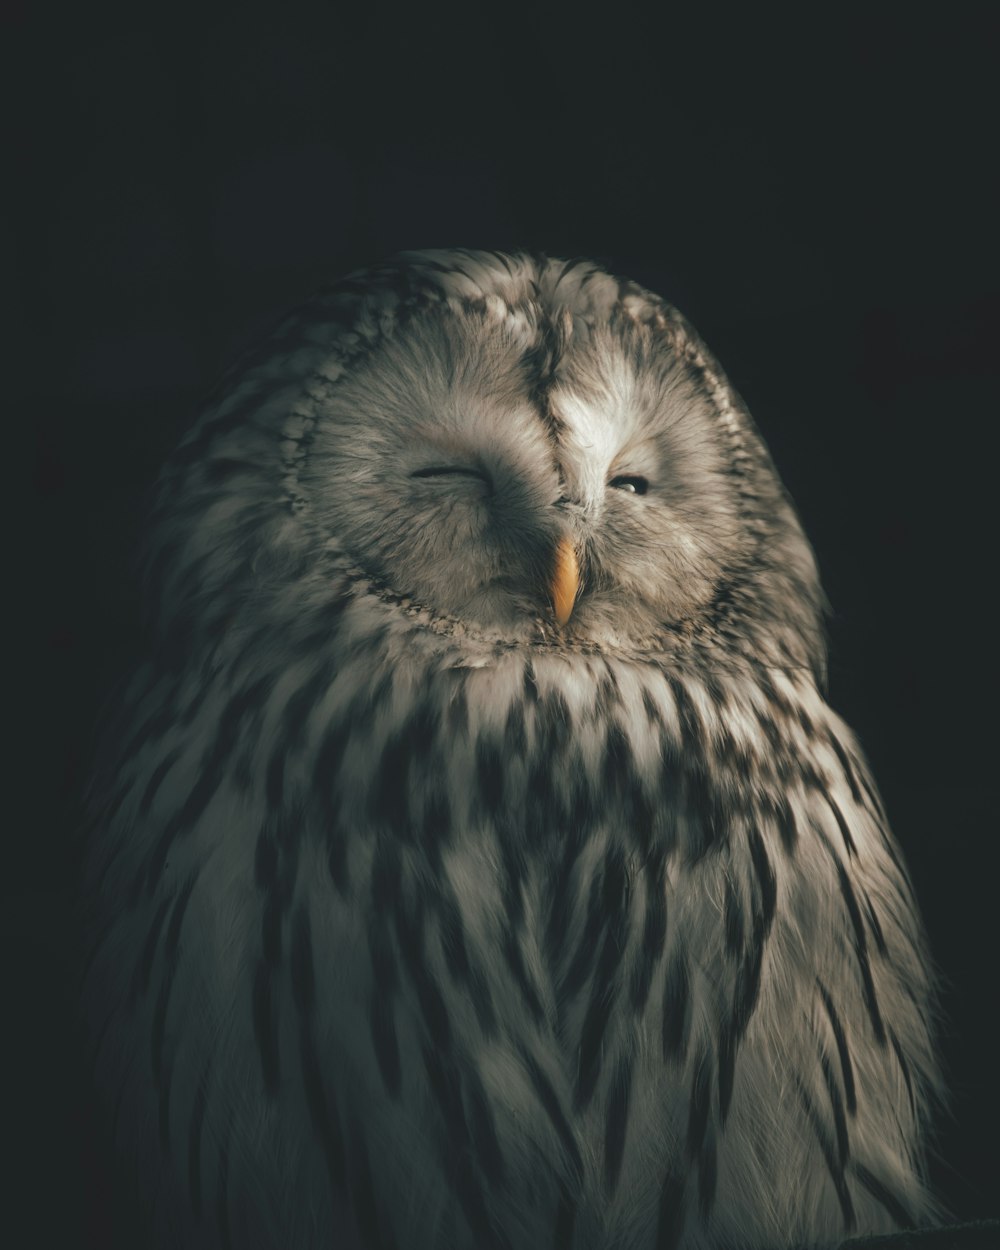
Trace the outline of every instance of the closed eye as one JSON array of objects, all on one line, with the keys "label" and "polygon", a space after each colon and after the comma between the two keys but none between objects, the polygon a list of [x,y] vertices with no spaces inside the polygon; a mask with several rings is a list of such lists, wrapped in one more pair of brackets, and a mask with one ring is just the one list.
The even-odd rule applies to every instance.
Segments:
[{"label": "closed eye", "polygon": [[411,474],[411,478],[444,478],[449,477],[478,479],[492,490],[492,480],[486,472],[478,468],[467,466],[445,465],[432,465],[416,470]]},{"label": "closed eye", "polygon": [[609,480],[609,488],[637,495],[643,495],[647,493],[649,484],[647,479],[641,476],[627,475],[622,475]]}]

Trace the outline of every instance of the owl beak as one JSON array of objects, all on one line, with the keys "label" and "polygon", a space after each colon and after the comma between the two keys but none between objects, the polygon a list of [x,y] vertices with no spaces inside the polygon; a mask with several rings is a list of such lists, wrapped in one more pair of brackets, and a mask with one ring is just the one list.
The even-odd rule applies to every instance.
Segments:
[{"label": "owl beak", "polygon": [[560,627],[564,626],[572,614],[579,591],[579,569],[576,555],[571,539],[563,537],[556,548],[554,568],[551,585],[551,596],[555,618]]}]

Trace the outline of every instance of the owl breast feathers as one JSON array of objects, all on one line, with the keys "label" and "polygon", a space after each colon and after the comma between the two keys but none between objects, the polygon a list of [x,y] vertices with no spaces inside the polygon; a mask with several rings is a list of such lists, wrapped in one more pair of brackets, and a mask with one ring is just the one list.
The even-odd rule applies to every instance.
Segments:
[{"label": "owl breast feathers", "polygon": [[660,299],[587,263],[464,251],[408,254],[325,291],[233,370],[163,472],[149,529],[147,658],[120,695],[94,785],[86,904],[92,932],[84,990],[97,1082],[150,1245],[261,1250],[663,1250],[814,1245],[926,1221],[934,1208],[921,1178],[927,1113],[938,1086],[929,1028],[929,973],[912,889],[857,743],[824,701],[823,601],[812,554],[752,420],[691,327]]}]

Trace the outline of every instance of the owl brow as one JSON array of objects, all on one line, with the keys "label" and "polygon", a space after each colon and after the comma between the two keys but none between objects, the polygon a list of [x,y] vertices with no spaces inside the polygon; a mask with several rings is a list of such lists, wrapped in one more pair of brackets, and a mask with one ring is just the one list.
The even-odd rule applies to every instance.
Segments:
[{"label": "owl brow", "polygon": [[548,314],[540,316],[537,327],[538,336],[535,342],[522,354],[521,363],[526,375],[530,390],[530,398],[537,408],[549,441],[557,448],[565,425],[551,404],[551,392],[556,380],[556,372],[565,354],[566,346],[565,336],[558,325]]}]

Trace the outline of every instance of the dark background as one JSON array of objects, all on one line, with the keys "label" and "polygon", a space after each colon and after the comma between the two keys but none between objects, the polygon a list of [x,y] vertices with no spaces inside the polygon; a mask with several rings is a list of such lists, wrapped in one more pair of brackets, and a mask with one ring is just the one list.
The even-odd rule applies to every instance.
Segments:
[{"label": "dark background", "polygon": [[162,20],[35,4],[4,16],[5,79],[12,89],[10,326],[15,378],[26,382],[6,425],[30,444],[7,463],[11,568],[26,550],[25,589],[29,635],[7,678],[30,697],[9,723],[27,757],[10,783],[18,816],[0,836],[6,1042],[12,1046],[4,1105],[14,1206],[31,1215],[31,1245],[83,1245],[107,1236],[107,1195],[64,993],[72,867],[67,838],[87,766],[93,717],[111,674],[134,642],[136,601],[130,566],[143,493],[229,353],[322,282],[404,246],[522,246],[564,256],[588,254],[663,294],[691,317],[754,412],[814,541],[832,606],[831,702],[860,733],[912,869],[943,983],[942,1045],[953,1110],[941,1123],[935,1181],[957,1217],[997,1213],[996,820],[986,787],[994,778],[992,667],[983,658],[995,649],[998,206],[990,181],[997,131],[997,40],[990,4],[920,14],[901,5],[856,16],[810,4],[780,15],[749,5],[693,13],[609,4],[598,17],[537,7],[428,13],[288,2],[264,11],[206,5]]}]

